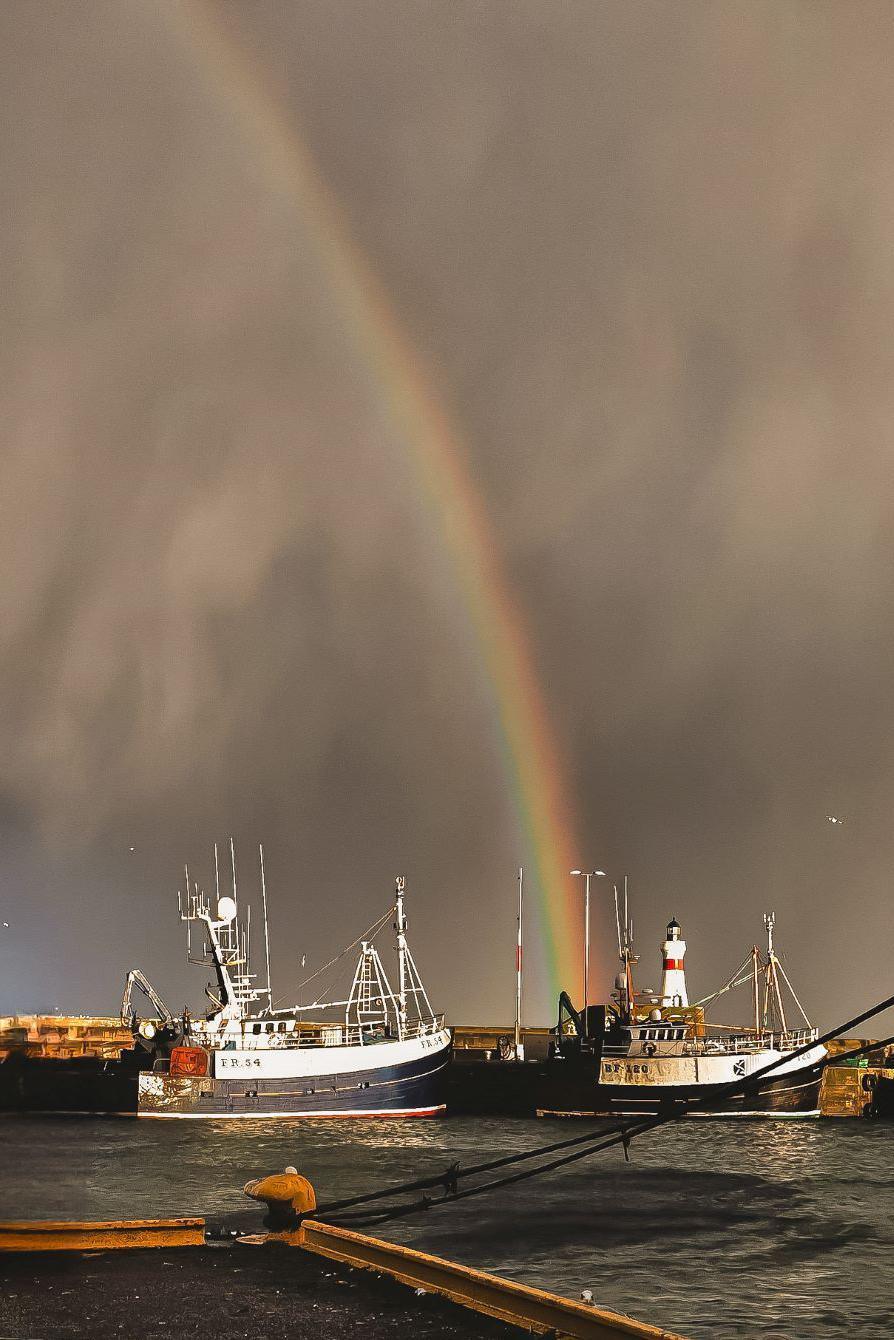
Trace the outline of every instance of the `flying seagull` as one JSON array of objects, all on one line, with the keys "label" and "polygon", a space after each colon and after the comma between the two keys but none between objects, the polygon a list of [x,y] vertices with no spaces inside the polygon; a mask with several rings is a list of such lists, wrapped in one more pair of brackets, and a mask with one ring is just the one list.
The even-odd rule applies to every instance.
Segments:
[{"label": "flying seagull", "polygon": [[840,825],[844,823],[844,818],[842,817],[831,815],[826,815],[827,819],[831,824],[836,825]]}]

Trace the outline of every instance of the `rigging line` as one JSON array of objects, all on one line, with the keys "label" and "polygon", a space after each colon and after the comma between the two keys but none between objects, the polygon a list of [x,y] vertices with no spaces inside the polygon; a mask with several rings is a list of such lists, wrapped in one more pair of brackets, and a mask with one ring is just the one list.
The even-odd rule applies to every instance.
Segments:
[{"label": "rigging line", "polygon": [[890,1045],[894,1045],[894,1036],[878,1040],[868,1041],[855,1048],[827,1056],[822,1063],[823,1069],[840,1066],[845,1060],[870,1053]]},{"label": "rigging line", "polygon": [[[346,948],[338,958],[342,958],[366,938],[366,944],[371,945],[384,927],[390,916],[390,912],[384,915],[379,921],[373,925],[365,935],[360,937],[351,945]],[[335,989],[338,978],[337,974],[332,977],[330,984],[322,990],[315,1001],[304,1005],[299,1005],[298,1009],[306,1009],[317,1008],[327,1004],[325,997],[327,992]],[[351,1002],[350,996],[345,1001],[332,1003],[348,1006]],[[330,966],[339,959],[330,961]],[[319,972],[326,971],[324,966]],[[324,997],[321,1001],[320,996]]]},{"label": "rigging line", "polygon": [[[789,1053],[784,1053],[755,1072],[746,1079],[732,1081],[703,1096],[688,1101],[681,1111],[637,1123],[622,1123],[611,1131],[590,1132],[529,1151],[518,1153],[467,1168],[460,1168],[455,1165],[445,1173],[320,1206],[317,1213],[329,1213],[374,1201],[447,1184],[453,1181],[542,1156],[546,1154],[596,1141],[617,1133],[614,1144],[684,1115],[689,1111],[761,1086],[759,1082],[764,1076],[875,1016],[894,1007],[894,994],[866,1011]],[[603,1144],[581,1152],[580,1156],[607,1146]],[[881,1041],[864,1050],[873,1049],[886,1044]]]},{"label": "rigging line", "polygon": [[781,961],[778,961],[779,969],[795,1003],[804,1021],[808,1028],[812,1027],[809,1019],[786,973]]},{"label": "rigging line", "polygon": [[[708,1004],[727,991],[735,988],[750,977],[751,953],[734,972],[723,987],[706,997],[693,1003],[694,1008]],[[747,967],[749,971],[745,977],[739,978],[739,974],[744,973]]]},{"label": "rigging line", "polygon": [[[294,988],[296,994],[336,963],[365,939],[370,941],[381,930],[385,923],[395,913],[395,904],[390,909],[352,942],[329,961]],[[287,997],[283,994],[274,1002],[274,1006],[279,1004]]]},{"label": "rigging line", "polygon": [[877,1041],[867,1042],[856,1048],[827,1057],[823,1064],[823,1068],[833,1067],[840,1064],[844,1060],[869,1053],[894,1044],[894,1035]]},{"label": "rigging line", "polygon": [[[642,1134],[683,1116],[701,1103],[714,1100],[706,1098],[690,1104],[679,1114],[670,1114],[648,1119],[637,1124],[630,1125],[605,1139],[591,1149],[580,1150],[533,1170],[524,1170],[518,1174],[473,1188],[444,1199],[463,1199],[478,1193],[522,1180],[541,1172],[548,1172],[620,1143],[626,1144],[634,1135]],[[833,1060],[838,1061],[894,1044],[894,1035],[880,1041],[866,1044],[823,1062],[823,1068]],[[757,1072],[740,1088],[745,1095],[753,1088],[759,1089],[761,1085],[751,1083],[772,1067],[768,1066]]]},{"label": "rigging line", "polygon": [[725,986],[710,996],[694,1002],[694,1007],[701,1007],[709,1005],[723,994],[736,988],[752,980],[752,975],[750,971],[732,981],[728,982]]}]

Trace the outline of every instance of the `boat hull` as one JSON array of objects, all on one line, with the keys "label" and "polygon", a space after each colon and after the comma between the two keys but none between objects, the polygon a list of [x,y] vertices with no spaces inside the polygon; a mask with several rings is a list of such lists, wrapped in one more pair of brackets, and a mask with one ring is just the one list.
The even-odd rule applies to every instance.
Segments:
[{"label": "boat hull", "polygon": [[234,1053],[211,1057],[215,1070],[222,1059],[234,1063],[231,1077],[182,1078],[144,1068],[128,1052],[118,1060],[10,1057],[0,1065],[0,1112],[63,1115],[104,1115],[176,1118],[418,1117],[438,1115],[445,1110],[450,1037],[448,1032],[411,1042],[365,1047],[362,1066],[356,1059],[356,1049],[318,1049],[312,1052],[279,1053],[275,1059],[281,1071],[288,1060],[305,1074],[258,1074],[272,1058],[255,1052],[258,1070]]},{"label": "boat hull", "polygon": [[322,1070],[322,1054],[316,1053],[312,1071],[299,1075],[265,1075],[259,1072],[243,1077],[176,1077],[151,1071],[140,1075],[137,1112],[140,1117],[176,1119],[382,1117],[417,1117],[438,1115],[446,1109],[446,1073],[450,1052],[449,1035],[445,1033],[436,1047],[431,1045],[432,1039],[424,1039],[425,1047],[410,1049],[417,1054],[390,1058],[387,1053],[395,1049],[405,1054],[410,1044],[385,1044],[365,1050],[378,1052],[381,1061],[356,1068]]},{"label": "boat hull", "polygon": [[595,1083],[592,1067],[588,1076],[581,1066],[575,1075],[570,1067],[553,1073],[540,1094],[538,1116],[634,1116],[815,1117],[820,1114],[819,1093],[823,1066],[822,1061],[812,1061],[808,1065],[789,1069],[776,1076],[768,1076],[761,1086],[746,1093],[724,1096],[725,1082],[650,1083],[646,1077],[635,1083]]}]

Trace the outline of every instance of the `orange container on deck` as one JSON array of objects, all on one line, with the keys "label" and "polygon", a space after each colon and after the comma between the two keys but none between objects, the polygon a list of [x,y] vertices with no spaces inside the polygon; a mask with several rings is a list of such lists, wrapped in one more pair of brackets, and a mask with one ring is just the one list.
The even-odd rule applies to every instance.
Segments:
[{"label": "orange container on deck", "polygon": [[175,1077],[205,1077],[208,1073],[208,1054],[203,1048],[179,1046],[172,1049],[170,1060],[170,1076]]}]

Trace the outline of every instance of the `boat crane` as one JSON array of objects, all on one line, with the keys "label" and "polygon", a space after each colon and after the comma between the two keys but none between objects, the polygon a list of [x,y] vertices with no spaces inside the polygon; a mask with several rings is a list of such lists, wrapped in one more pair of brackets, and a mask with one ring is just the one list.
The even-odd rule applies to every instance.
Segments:
[{"label": "boat crane", "polygon": [[130,1027],[133,1019],[132,1002],[133,989],[135,985],[140,988],[157,1011],[163,1025],[173,1024],[173,1015],[160,996],[141,970],[132,968],[128,973],[122,998],[120,1012],[121,1021],[126,1027]]}]

